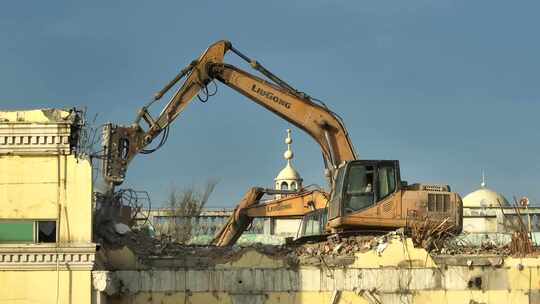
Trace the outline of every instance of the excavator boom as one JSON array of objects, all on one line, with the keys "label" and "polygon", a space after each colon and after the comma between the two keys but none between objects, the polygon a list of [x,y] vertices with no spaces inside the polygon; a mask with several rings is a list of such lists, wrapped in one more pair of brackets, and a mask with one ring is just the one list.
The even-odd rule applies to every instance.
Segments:
[{"label": "excavator boom", "polygon": [[[260,65],[232,47],[229,41],[218,41],[211,46],[181,72],[159,92],[155,95],[152,101],[140,109],[133,125],[125,127],[109,124],[105,130],[105,159],[103,163],[104,179],[112,185],[118,185],[123,182],[128,165],[138,153],[148,154],[156,150],[147,148],[152,141],[162,133],[163,137],[158,147],[162,145],[168,133],[168,127],[196,96],[203,101],[209,97],[208,84],[215,80],[218,80],[306,132],[320,145],[327,168],[332,172],[341,162],[358,159],[345,127],[337,115],[323,105],[313,102],[309,96],[298,91]],[[250,62],[252,67],[267,77],[270,81],[265,80],[233,66],[223,63],[224,55],[228,50],[232,50],[242,58]],[[156,119],[150,115],[148,108],[158,100],[182,78],[186,78]],[[141,120],[147,124],[145,129],[141,124]]]},{"label": "excavator boom", "polygon": [[223,83],[239,92],[253,101],[262,106],[306,132],[319,144],[326,160],[334,168],[344,161],[357,159],[356,155],[346,130],[339,118],[327,108],[313,102],[308,98],[303,98],[295,95],[290,91],[248,73],[228,64],[211,64],[210,73]]},{"label": "excavator boom", "polygon": [[[262,218],[266,217],[277,218],[283,217],[288,218],[300,218],[312,211],[325,208],[328,201],[328,197],[326,193],[316,190],[298,192],[270,190],[259,188],[252,188],[245,193],[226,224],[221,229],[211,242],[215,246],[229,246],[233,245],[252,222],[254,218]],[[264,194],[271,194],[273,193],[287,193],[292,196],[259,204]]]}]

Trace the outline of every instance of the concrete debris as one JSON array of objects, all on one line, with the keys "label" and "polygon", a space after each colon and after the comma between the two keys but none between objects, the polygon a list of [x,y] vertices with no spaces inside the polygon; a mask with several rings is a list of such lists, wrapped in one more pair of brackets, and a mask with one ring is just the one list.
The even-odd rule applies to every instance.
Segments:
[{"label": "concrete debris", "polygon": [[342,238],[338,240],[327,240],[323,242],[302,244],[295,248],[295,252],[298,257],[329,256],[338,256],[336,255],[353,256],[357,252],[364,252],[369,250],[376,245],[373,241],[373,236],[352,236],[354,237]]},{"label": "concrete debris", "polygon": [[472,242],[465,236],[459,236],[445,240],[440,247],[431,251],[432,254],[455,255],[488,255],[490,254],[504,256],[533,256],[538,253],[532,245],[527,234],[523,235],[516,232],[511,237],[511,241],[507,242],[503,240],[497,240],[487,236],[487,234],[480,242]]},{"label": "concrete debris", "polygon": [[338,245],[334,247],[333,252],[334,254],[338,254],[341,248],[343,247],[344,243],[339,243]]},{"label": "concrete debris", "polygon": [[113,275],[108,271],[92,271],[92,284],[95,289],[101,292],[103,292],[109,295],[114,295],[119,291],[120,283],[117,277]]},{"label": "concrete debris", "polygon": [[[287,260],[289,265],[346,265],[354,263],[355,253],[364,253],[372,250],[380,257],[387,248],[391,240],[397,240],[405,238],[401,230],[378,236],[370,235],[330,238],[324,241],[311,243],[282,245],[272,245],[252,244],[248,246],[218,247],[207,245],[191,245],[181,244],[167,237],[159,239],[149,235],[146,231],[135,228],[130,229],[123,224],[108,225],[100,226],[100,241],[107,248],[116,248],[127,247],[138,256],[143,258],[154,257],[167,257],[174,258],[190,256],[195,257],[202,263],[216,263],[233,259],[247,249],[253,249],[268,256]],[[509,256],[513,255],[512,243],[500,244],[491,239],[487,238],[478,246],[473,246],[464,242],[458,237],[447,239],[429,252],[434,255],[471,255],[488,254]]]},{"label": "concrete debris", "polygon": [[383,251],[385,250],[388,245],[388,244],[385,240],[381,239],[380,238],[378,244],[376,248],[376,253],[380,256],[381,256]]},{"label": "concrete debris", "polygon": [[430,253],[436,254],[455,255],[468,255],[491,254],[495,254],[509,256],[512,254],[508,245],[499,245],[490,240],[485,240],[487,241],[481,243],[480,246],[472,246],[472,245],[460,242],[459,239],[451,239],[444,244],[440,249],[434,250]]},{"label": "concrete debris", "polygon": [[[116,228],[118,224],[113,225],[109,223],[100,227],[99,232],[99,241],[106,250],[111,251],[127,248],[136,256],[142,268],[159,267],[185,266],[186,267],[206,267],[231,261],[241,257],[246,250],[255,250],[267,256],[287,260],[291,260],[287,263],[293,265],[297,263],[293,256],[289,256],[291,249],[284,246],[262,245],[255,244],[249,247],[242,247],[238,246],[230,247],[218,247],[206,245],[190,245],[182,244],[168,238],[159,239],[151,236],[144,230],[133,228],[123,234],[117,233]],[[167,261],[175,261],[170,263]]]},{"label": "concrete debris", "polygon": [[343,237],[331,237],[327,240],[323,242],[299,245],[294,249],[294,253],[300,265],[309,265],[316,266],[320,265],[333,266],[344,266],[354,263],[356,253],[364,253],[373,250],[377,255],[381,256],[384,251],[388,246],[391,239],[402,239],[403,236],[401,231],[395,231],[384,235],[367,235]]},{"label": "concrete debris", "polygon": [[29,123],[40,123],[44,124],[51,123],[73,123],[76,117],[74,110],[70,109],[39,109],[35,110],[30,110],[8,111],[0,111],[0,122],[6,122]]},{"label": "concrete debris", "polygon": [[120,223],[116,223],[114,226],[115,232],[121,235],[123,235],[131,231],[131,230],[126,224]]}]

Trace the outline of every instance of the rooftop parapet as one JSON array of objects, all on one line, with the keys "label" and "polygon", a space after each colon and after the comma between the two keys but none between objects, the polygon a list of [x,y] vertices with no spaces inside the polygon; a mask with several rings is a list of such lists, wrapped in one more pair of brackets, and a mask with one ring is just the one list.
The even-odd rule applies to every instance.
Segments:
[{"label": "rooftop parapet", "polygon": [[14,111],[0,111],[0,155],[41,155],[45,154],[60,155],[67,155],[71,154],[72,148],[77,141],[78,132],[80,125],[80,115],[78,111],[74,110],[50,109],[38,109],[36,110]]}]

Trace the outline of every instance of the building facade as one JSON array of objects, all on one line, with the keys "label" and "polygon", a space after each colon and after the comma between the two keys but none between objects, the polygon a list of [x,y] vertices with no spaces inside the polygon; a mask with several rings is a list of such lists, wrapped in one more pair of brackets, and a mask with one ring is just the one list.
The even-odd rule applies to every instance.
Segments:
[{"label": "building facade", "polygon": [[483,176],[480,188],[466,195],[463,199],[463,232],[458,241],[465,244],[476,246],[480,246],[484,244],[493,244],[502,245],[510,243],[513,233],[520,230],[524,227],[529,230],[531,239],[534,244],[540,245],[540,208],[528,206],[528,201],[526,198],[520,199],[521,203],[516,204],[512,204],[501,194],[487,187],[484,177]]},{"label": "building facade", "polygon": [[76,111],[51,110],[37,110],[33,111],[22,111],[0,112],[0,299],[1,303],[92,303],[91,273],[94,263],[96,246],[92,241],[91,219],[92,177],[91,164],[87,158],[76,155],[73,151],[78,131],[78,115]]}]

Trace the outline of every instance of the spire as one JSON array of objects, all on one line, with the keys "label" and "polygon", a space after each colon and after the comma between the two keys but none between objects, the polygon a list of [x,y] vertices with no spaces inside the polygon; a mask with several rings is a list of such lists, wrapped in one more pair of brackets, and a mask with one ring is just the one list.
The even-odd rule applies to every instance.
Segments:
[{"label": "spire", "polygon": [[289,129],[287,129],[287,136],[285,139],[285,144],[287,144],[287,149],[284,153],[284,157],[287,161],[287,165],[289,165],[290,167],[291,161],[291,160],[294,156],[294,154],[291,148],[292,141],[291,134],[291,130]]},{"label": "spire", "polygon": [[[294,156],[291,145],[293,141],[291,135],[291,130],[287,128],[287,136],[284,141],[287,146],[287,150],[284,152],[283,156],[286,161],[285,167],[279,172],[278,176],[274,179],[275,183],[275,188],[282,190],[297,190],[302,188],[302,179],[300,175],[292,165],[292,160]],[[276,195],[276,198],[281,198],[283,195]]]},{"label": "spire", "polygon": [[481,188],[485,188],[487,184],[486,185],[485,173],[483,169],[482,171],[482,177]]}]

